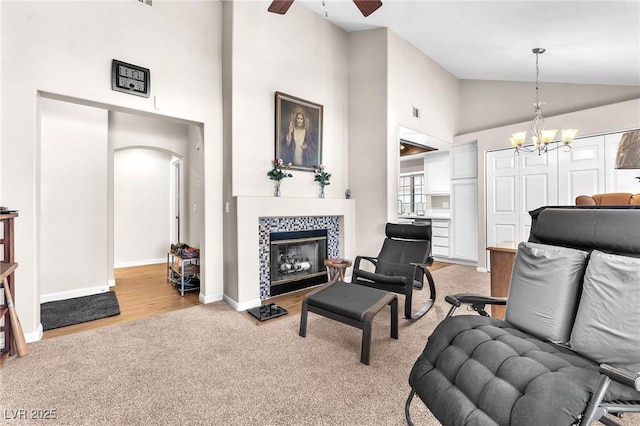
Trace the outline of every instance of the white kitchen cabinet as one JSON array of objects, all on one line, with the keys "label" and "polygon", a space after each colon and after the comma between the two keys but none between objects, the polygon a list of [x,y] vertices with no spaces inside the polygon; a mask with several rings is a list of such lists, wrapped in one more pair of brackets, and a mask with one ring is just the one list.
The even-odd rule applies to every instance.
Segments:
[{"label": "white kitchen cabinet", "polygon": [[432,219],[431,223],[432,227],[432,256],[437,257],[446,258],[450,257],[449,238],[450,220],[438,219]]},{"label": "white kitchen cabinet", "polygon": [[477,144],[475,142],[471,143],[454,144],[450,150],[451,168],[451,179],[476,178],[477,176]]},{"label": "white kitchen cabinet", "polygon": [[450,256],[455,259],[473,262],[477,262],[477,143],[454,144],[451,149],[451,231],[449,248]]},{"label": "white kitchen cabinet", "polygon": [[452,205],[451,221],[452,225],[452,232],[450,236],[450,253],[452,258],[475,262],[477,259],[477,179],[474,178],[470,179],[457,179],[453,180],[451,185],[452,189],[451,195]]},{"label": "white kitchen cabinet", "polygon": [[449,153],[426,154],[424,161],[425,177],[425,194],[429,195],[448,194],[450,193],[450,164]]}]

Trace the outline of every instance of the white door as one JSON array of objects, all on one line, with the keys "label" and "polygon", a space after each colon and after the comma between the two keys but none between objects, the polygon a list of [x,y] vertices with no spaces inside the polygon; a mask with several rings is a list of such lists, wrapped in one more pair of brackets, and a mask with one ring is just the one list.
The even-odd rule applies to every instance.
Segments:
[{"label": "white door", "polygon": [[575,205],[575,200],[578,195],[591,195],[605,192],[604,153],[604,136],[594,136],[596,137],[585,138],[577,140],[572,144],[572,149],[566,153],[563,149],[559,149],[559,174],[560,178],[558,188],[560,205]]},{"label": "white door", "polygon": [[518,206],[520,202],[518,187],[518,158],[512,149],[486,152],[486,196],[487,246],[492,246],[502,241],[517,241],[519,237],[518,227],[519,221]]},{"label": "white door", "polygon": [[558,199],[557,180],[558,182],[557,158],[558,150],[540,154],[532,153],[521,153],[518,157],[519,165],[520,187],[521,191],[520,200],[521,204],[518,210],[519,217],[518,224],[518,232],[514,241],[527,241],[529,237],[531,222],[531,218],[529,212],[540,207],[558,204]]}]

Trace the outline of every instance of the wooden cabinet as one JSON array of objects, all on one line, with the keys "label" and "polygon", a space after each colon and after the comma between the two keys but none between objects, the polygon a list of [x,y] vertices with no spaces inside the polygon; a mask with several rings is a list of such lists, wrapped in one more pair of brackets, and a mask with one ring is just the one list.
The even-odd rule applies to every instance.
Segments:
[{"label": "wooden cabinet", "polygon": [[[513,241],[507,241],[488,248],[490,259],[491,297],[506,297],[508,294],[513,266],[517,247],[517,243]],[[506,308],[503,306],[491,306],[491,316],[503,320]]]},{"label": "wooden cabinet", "polygon": [[[18,265],[15,261],[14,254],[14,218],[19,215],[16,213],[0,213],[0,221],[2,224],[2,236],[0,243],[3,248],[3,256],[0,265],[0,283],[5,282],[8,286],[15,304],[14,272]],[[0,367],[4,362],[9,355],[14,355],[16,351],[11,329],[11,322],[4,292],[4,288],[2,288],[2,294],[3,304],[0,310],[0,315],[3,319],[2,329],[4,342],[3,346],[0,350]]]}]

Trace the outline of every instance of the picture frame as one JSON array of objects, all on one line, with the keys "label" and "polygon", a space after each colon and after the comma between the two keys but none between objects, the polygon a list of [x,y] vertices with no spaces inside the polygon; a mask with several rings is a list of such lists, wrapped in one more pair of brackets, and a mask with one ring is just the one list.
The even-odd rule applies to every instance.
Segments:
[{"label": "picture frame", "polygon": [[275,158],[282,159],[285,164],[291,163],[291,169],[313,172],[322,162],[323,109],[322,105],[280,92],[275,92]]}]

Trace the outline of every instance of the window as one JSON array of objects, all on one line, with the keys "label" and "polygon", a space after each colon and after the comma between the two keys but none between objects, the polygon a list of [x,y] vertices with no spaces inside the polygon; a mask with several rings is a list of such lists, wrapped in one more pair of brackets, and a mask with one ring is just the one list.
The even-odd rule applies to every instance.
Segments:
[{"label": "window", "polygon": [[401,175],[400,178],[398,196],[398,214],[414,212],[424,209],[425,198],[424,191],[424,173]]}]

